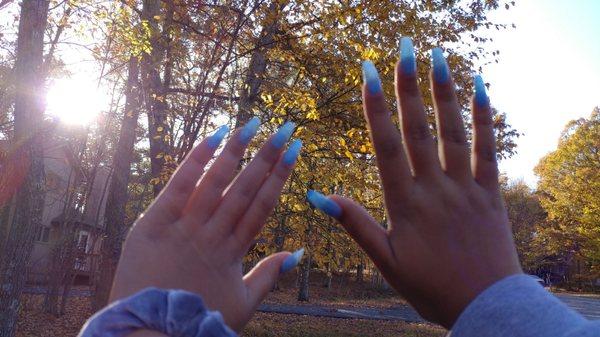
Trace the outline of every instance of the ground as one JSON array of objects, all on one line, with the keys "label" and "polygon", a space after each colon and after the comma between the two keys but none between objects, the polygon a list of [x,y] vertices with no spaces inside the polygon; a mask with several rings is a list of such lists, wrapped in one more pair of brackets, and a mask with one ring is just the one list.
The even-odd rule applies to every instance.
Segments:
[{"label": "ground", "polygon": [[[240,336],[249,337],[290,336],[297,337],[344,336],[443,336],[445,332],[442,328],[429,324],[394,321],[316,317],[302,315],[263,313],[258,312]],[[362,283],[356,283],[349,277],[335,277],[331,289],[323,288],[324,278],[316,272],[311,280],[310,302],[300,302],[296,301],[297,291],[295,287],[296,275],[292,273],[283,278],[279,283],[279,289],[270,293],[264,303],[271,304],[299,305],[306,306],[357,308],[378,308],[389,309],[406,303],[390,290],[378,289],[372,286],[368,280]],[[57,318],[40,310],[44,296],[29,294],[24,296],[22,310],[18,324],[17,337],[34,337],[76,336],[83,323],[91,315],[89,297],[75,296],[70,298],[65,316]]]},{"label": "ground", "polygon": [[[411,323],[396,319],[375,320],[371,319],[350,319],[258,312],[242,333],[241,337],[259,337],[282,336],[302,337],[341,336],[420,336],[424,337],[443,336],[446,332],[443,328],[429,323]],[[283,278],[279,283],[279,288],[268,295],[265,301],[266,306],[284,306],[305,309],[320,308],[327,312],[334,312],[336,308],[343,308],[358,312],[367,310],[385,313],[409,309],[405,301],[392,291],[374,287],[369,280],[358,284],[350,277],[335,277],[331,289],[323,288],[324,280],[323,276],[315,273],[311,281],[309,302],[297,302],[296,276],[293,272]],[[57,318],[40,310],[42,306],[43,295],[35,294],[26,294],[23,298],[22,309],[18,325],[17,337],[34,337],[76,336],[83,323],[91,315],[89,297],[81,296],[90,292],[78,286],[73,293],[78,296],[70,297],[65,316]],[[557,293],[560,299],[590,319],[600,319],[600,296],[583,294]],[[39,293],[40,289],[29,289]]]}]

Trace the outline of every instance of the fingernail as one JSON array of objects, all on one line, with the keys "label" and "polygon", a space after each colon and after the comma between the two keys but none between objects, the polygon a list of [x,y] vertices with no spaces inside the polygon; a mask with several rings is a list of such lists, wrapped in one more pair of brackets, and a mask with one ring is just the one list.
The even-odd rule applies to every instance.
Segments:
[{"label": "fingernail", "polygon": [[307,199],[312,206],[320,210],[326,214],[335,218],[339,218],[342,214],[342,210],[340,206],[329,198],[318,192],[310,189],[307,193]]},{"label": "fingernail", "polygon": [[433,76],[435,81],[440,84],[445,83],[449,80],[449,69],[445,58],[443,52],[440,48],[435,48],[431,50],[431,55],[433,66]]},{"label": "fingernail", "polygon": [[256,134],[260,125],[260,120],[257,116],[248,121],[246,124],[242,129],[239,134],[239,141],[245,145],[249,143],[250,141]]},{"label": "fingernail", "polygon": [[401,69],[403,74],[408,75],[414,75],[416,72],[416,61],[413,43],[411,38],[407,37],[402,37],[400,43],[400,63]]},{"label": "fingernail", "polygon": [[224,125],[219,128],[218,128],[216,132],[208,138],[207,143],[208,146],[213,149],[216,149],[222,141],[229,131],[229,127],[226,125]]},{"label": "fingernail", "polygon": [[369,61],[363,61],[362,66],[363,76],[363,80],[366,86],[369,93],[372,94],[379,94],[382,90],[381,81],[378,74],[377,70],[373,62]]},{"label": "fingernail", "polygon": [[475,75],[474,78],[474,92],[475,90],[474,97],[475,103],[480,106],[487,106],[489,103],[489,98],[486,92],[486,89],[485,84],[481,76],[479,75]]},{"label": "fingernail", "polygon": [[293,253],[284,260],[280,268],[280,274],[283,274],[287,272],[296,267],[299,263],[304,253],[304,248],[301,248]]},{"label": "fingernail", "polygon": [[295,123],[287,121],[284,125],[280,127],[273,137],[272,139],[272,143],[277,149],[282,148],[289,139],[294,131],[295,127]]},{"label": "fingernail", "polygon": [[300,151],[302,147],[302,141],[298,139],[295,139],[290,145],[284,154],[282,160],[284,164],[289,166],[293,165],[296,161]]}]

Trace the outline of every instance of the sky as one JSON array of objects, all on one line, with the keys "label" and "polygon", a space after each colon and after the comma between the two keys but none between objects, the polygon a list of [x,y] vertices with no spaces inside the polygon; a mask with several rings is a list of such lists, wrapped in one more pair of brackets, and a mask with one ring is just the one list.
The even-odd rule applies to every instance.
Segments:
[{"label": "sky", "polygon": [[499,63],[483,67],[483,79],[490,84],[489,96],[493,105],[501,111],[507,113],[509,123],[524,134],[518,141],[517,155],[500,163],[500,169],[512,179],[522,179],[534,188],[537,180],[533,172],[534,167],[544,155],[556,148],[561,131],[570,120],[589,116],[595,106],[600,106],[600,0],[521,0],[509,10],[498,10],[490,16],[491,20],[507,23],[515,23],[517,29],[510,29],[493,34],[494,41],[493,46],[501,51]]}]

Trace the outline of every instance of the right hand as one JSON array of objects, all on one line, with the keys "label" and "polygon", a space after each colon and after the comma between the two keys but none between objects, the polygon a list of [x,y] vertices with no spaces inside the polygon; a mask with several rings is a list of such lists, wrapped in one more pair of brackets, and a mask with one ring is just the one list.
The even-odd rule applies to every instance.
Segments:
[{"label": "right hand", "polygon": [[349,233],[369,255],[390,284],[415,307],[424,318],[450,328],[464,309],[478,294],[497,281],[510,275],[522,273],[499,188],[492,114],[481,78],[476,78],[475,93],[472,104],[474,141],[470,152],[453,81],[440,49],[434,52],[434,68],[430,75],[439,138],[437,148],[431,133],[416,78],[416,64],[411,41],[403,38],[401,59],[396,66],[396,91],[401,123],[401,133],[396,129],[388,111],[377,73],[372,63],[364,63],[365,83],[363,87],[364,108],[377,158],[377,163],[382,181],[389,228],[385,229],[361,206],[348,199],[333,195],[328,198],[313,192],[309,193],[309,202],[339,220]]}]

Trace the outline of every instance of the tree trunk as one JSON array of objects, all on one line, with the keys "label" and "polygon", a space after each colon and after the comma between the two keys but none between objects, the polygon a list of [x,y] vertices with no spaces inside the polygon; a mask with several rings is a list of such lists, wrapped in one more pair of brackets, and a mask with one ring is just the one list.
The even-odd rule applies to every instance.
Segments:
[{"label": "tree trunk", "polygon": [[300,285],[298,296],[298,301],[309,301],[309,285],[310,267],[312,260],[311,254],[307,254],[309,255],[305,258],[301,268]]},{"label": "tree trunk", "polygon": [[[160,70],[165,60],[165,45],[168,41],[164,34],[161,34],[157,18],[161,16],[161,0],[143,0],[142,19],[147,21],[151,29],[151,36],[150,41],[151,49],[150,53],[143,53],[141,60],[141,83],[143,88],[144,98],[148,120],[148,134],[150,146],[149,154],[151,162],[151,174],[154,179],[153,184],[153,190],[155,197],[159,194],[166,182],[161,176],[166,164],[165,156],[170,154],[170,147],[168,141],[168,122],[167,118],[168,108],[165,95],[165,87],[160,75]],[[169,27],[163,27],[166,33]],[[167,60],[168,64],[173,60]],[[164,69],[170,69],[169,65]]]},{"label": "tree trunk", "polygon": [[14,336],[20,301],[20,297],[26,281],[27,269],[36,230],[41,226],[44,200],[44,170],[42,140],[42,132],[44,104],[39,94],[44,92],[43,64],[43,49],[44,33],[47,23],[49,0],[22,0],[17,43],[16,61],[14,70],[16,82],[16,93],[14,109],[14,157],[26,173],[25,179],[16,194],[16,207],[7,236],[7,241],[4,247],[2,263],[0,267],[0,337]]},{"label": "tree trunk", "polygon": [[91,308],[96,312],[107,304],[114,275],[121,250],[121,246],[125,230],[126,206],[128,199],[128,185],[129,181],[139,113],[139,68],[137,59],[133,57],[129,60],[128,80],[125,93],[126,97],[125,110],[118,141],[113,159],[113,172],[111,178],[105,210],[105,231],[103,241],[101,242],[100,265],[98,269],[98,277]]},{"label": "tree trunk", "polygon": [[248,67],[245,80],[240,93],[240,98],[238,106],[238,113],[236,121],[236,127],[243,125],[252,118],[253,114],[252,110],[256,103],[260,94],[260,88],[266,73],[267,63],[266,52],[275,46],[275,38],[280,26],[281,12],[286,5],[288,1],[274,1],[270,6],[270,12],[275,14],[268,16],[273,18],[271,22],[266,22],[255,44]]},{"label": "tree trunk", "polygon": [[362,283],[364,279],[364,265],[362,261],[357,265],[357,269],[356,280],[358,283]]}]

